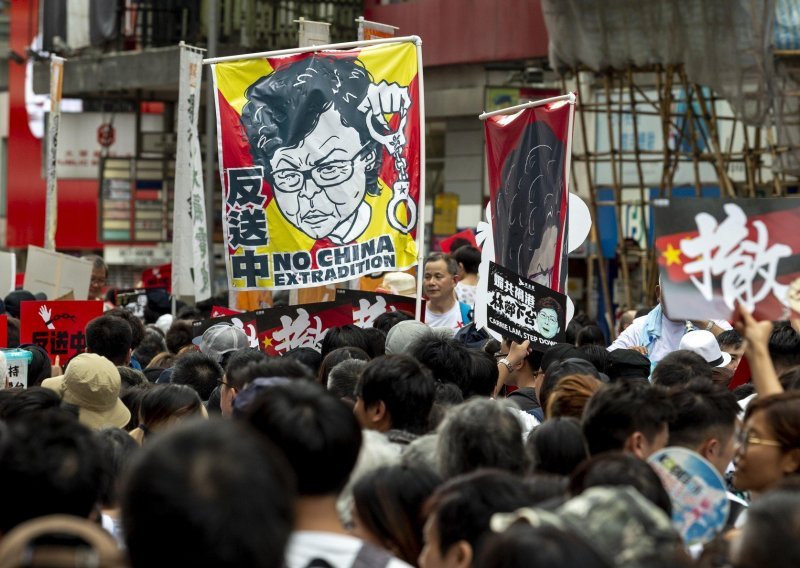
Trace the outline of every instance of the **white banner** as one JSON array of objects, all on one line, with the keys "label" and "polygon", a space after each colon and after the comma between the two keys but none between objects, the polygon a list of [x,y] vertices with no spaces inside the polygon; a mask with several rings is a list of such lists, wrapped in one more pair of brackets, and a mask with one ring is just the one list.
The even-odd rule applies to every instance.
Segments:
[{"label": "white banner", "polygon": [[57,223],[57,207],[56,166],[57,144],[61,111],[61,99],[64,59],[53,55],[50,62],[50,92],[51,108],[47,139],[47,160],[46,175],[47,179],[46,198],[46,212],[44,246],[47,250],[55,250],[55,239]]},{"label": "white banner", "polygon": [[211,288],[203,181],[198,125],[202,62],[202,52],[182,45],[180,65],[174,205],[172,271],[172,290],[175,295],[193,295],[197,302],[211,297]]}]

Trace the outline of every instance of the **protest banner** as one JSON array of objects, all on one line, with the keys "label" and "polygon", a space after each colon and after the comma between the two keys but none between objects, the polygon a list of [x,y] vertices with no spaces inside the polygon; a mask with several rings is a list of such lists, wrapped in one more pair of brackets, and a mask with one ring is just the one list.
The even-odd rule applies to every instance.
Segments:
[{"label": "protest banner", "polygon": [[[397,311],[404,312],[413,317],[415,312],[416,298],[393,294],[336,288],[336,301],[346,301],[351,303],[353,307],[353,318],[355,325],[364,328],[372,327],[375,318],[385,313]],[[424,301],[423,299],[422,313],[424,316],[425,310]]]},{"label": "protest banner", "polygon": [[13,349],[2,349],[2,354],[5,360],[5,376],[3,377],[2,373],[3,369],[0,369],[0,378],[5,379],[0,382],[0,388],[28,388],[28,369],[33,357],[31,352],[24,349],[15,348]]},{"label": "protest banner", "polygon": [[[251,311],[249,312],[243,312],[230,315],[213,316],[208,319],[193,321],[192,326],[193,338],[199,339],[208,328],[214,325],[223,324],[229,325],[240,328],[244,332],[248,339],[250,348],[259,348],[259,343],[257,321],[257,312]],[[195,344],[199,344],[198,340]]]},{"label": "protest banner", "polygon": [[551,346],[564,341],[566,326],[566,296],[491,262],[488,285],[489,297],[487,309],[488,327],[502,336],[510,337],[519,343],[529,339],[532,350],[545,351]]},{"label": "protest banner", "polygon": [[93,319],[103,314],[103,302],[92,300],[78,300],[76,301],[25,301],[21,303],[20,344],[34,343],[45,349],[50,356],[51,363],[55,364],[57,356],[62,364],[86,349],[85,327]]},{"label": "protest banner", "polygon": [[242,313],[242,310],[233,309],[221,306],[213,306],[212,308],[210,317],[213,319],[228,316],[234,316]]},{"label": "protest banner", "polygon": [[223,223],[228,277],[230,290],[287,289],[352,280],[368,273],[406,269],[416,264],[422,236],[416,225],[424,220],[423,116],[421,58],[418,38],[398,38],[205,60],[212,66],[216,95],[220,167],[223,189]]},{"label": "protest banner", "polygon": [[57,197],[57,174],[56,167],[58,138],[61,114],[62,86],[63,81],[64,59],[54,55],[50,55],[50,111],[48,121],[48,127],[46,151],[47,158],[46,171],[46,200],[44,246],[48,250],[54,251],[56,247],[55,240],[57,225],[58,202]]},{"label": "protest banner", "polygon": [[726,482],[712,464],[698,454],[687,449],[676,447],[668,447],[657,452],[648,458],[648,462],[657,473],[671,499],[673,523],[680,533],[686,546],[711,542],[723,529],[727,521],[730,507],[726,493]]},{"label": "protest banner", "polygon": [[661,303],[669,318],[675,320],[712,319],[733,319],[737,302],[747,308],[758,319],[781,320],[800,314],[800,239],[795,238],[800,221],[800,204],[791,199],[763,199],[739,199],[735,201],[700,199],[673,200],[666,205],[655,207],[655,240],[661,284]]},{"label": "protest banner", "polygon": [[466,244],[479,249],[475,237],[475,231],[472,229],[465,229],[441,240],[440,245],[442,251],[449,254],[453,252],[457,248]]},{"label": "protest banner", "polygon": [[142,272],[141,276],[142,286],[145,288],[162,288],[166,290],[167,294],[172,294],[172,264],[165,264],[162,265],[146,269]]},{"label": "protest banner", "polygon": [[494,262],[517,274],[562,293],[566,292],[568,242],[567,237],[569,158],[571,154],[572,128],[575,104],[573,94],[561,97],[520,106],[516,114],[501,114],[514,108],[483,115],[485,131],[494,253]]},{"label": "protest banner", "polygon": [[8,341],[8,315],[0,315],[0,347],[7,347]]},{"label": "protest banner", "polygon": [[322,339],[330,328],[354,323],[352,303],[348,302],[325,302],[319,303],[257,310],[260,349],[269,355],[281,355],[290,350],[302,347],[309,347],[320,351]]},{"label": "protest banner", "polygon": [[81,300],[88,298],[90,284],[93,265],[92,261],[86,260],[28,245],[26,268],[24,279],[24,288],[34,293],[43,293],[49,298],[60,298],[71,292],[74,298]]},{"label": "protest banner", "polygon": [[173,220],[173,235],[171,287],[175,294],[181,296],[194,296],[196,302],[211,297],[211,279],[209,269],[209,244],[206,223],[206,216],[198,123],[202,66],[202,52],[181,42],[177,124],[177,136]]},{"label": "protest banner", "polygon": [[0,251],[0,297],[4,297],[16,288],[16,254],[13,252],[6,252]]}]

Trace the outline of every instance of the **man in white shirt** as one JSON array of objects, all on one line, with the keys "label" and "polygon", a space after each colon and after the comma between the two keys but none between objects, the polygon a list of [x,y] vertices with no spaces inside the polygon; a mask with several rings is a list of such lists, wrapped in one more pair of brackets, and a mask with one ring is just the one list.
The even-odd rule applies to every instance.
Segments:
[{"label": "man in white shirt", "polygon": [[443,327],[457,330],[472,321],[471,308],[466,304],[459,302],[454,291],[458,281],[458,263],[450,256],[443,253],[432,253],[426,260],[424,264],[424,291],[427,299],[425,317],[425,323],[431,327]]}]

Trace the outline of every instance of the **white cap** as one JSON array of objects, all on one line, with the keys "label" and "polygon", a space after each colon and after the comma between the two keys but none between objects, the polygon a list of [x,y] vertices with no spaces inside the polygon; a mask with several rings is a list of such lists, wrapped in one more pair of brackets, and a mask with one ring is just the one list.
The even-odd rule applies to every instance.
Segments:
[{"label": "white cap", "polygon": [[731,355],[721,350],[715,336],[709,331],[701,330],[687,332],[682,338],[680,342],[679,349],[691,351],[698,354],[713,367],[726,367],[731,361]]}]

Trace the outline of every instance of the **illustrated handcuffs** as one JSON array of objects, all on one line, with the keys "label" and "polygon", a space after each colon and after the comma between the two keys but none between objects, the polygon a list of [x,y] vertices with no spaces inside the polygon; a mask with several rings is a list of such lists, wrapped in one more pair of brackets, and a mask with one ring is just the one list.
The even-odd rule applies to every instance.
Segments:
[{"label": "illustrated handcuffs", "polygon": [[[373,139],[383,145],[392,157],[397,175],[397,179],[392,187],[393,194],[388,206],[387,214],[389,223],[391,227],[404,234],[410,233],[416,225],[417,215],[417,207],[410,194],[410,183],[407,171],[407,162],[403,155],[403,150],[405,146],[405,140],[402,134],[407,120],[407,108],[400,111],[401,121],[397,131],[386,134],[378,133],[375,129],[372,120],[367,120],[367,125]],[[404,202],[407,213],[407,223],[403,224],[398,217],[398,209]]]}]

